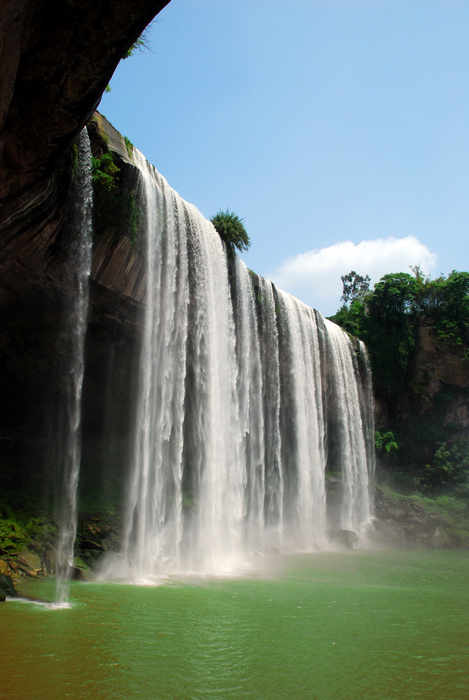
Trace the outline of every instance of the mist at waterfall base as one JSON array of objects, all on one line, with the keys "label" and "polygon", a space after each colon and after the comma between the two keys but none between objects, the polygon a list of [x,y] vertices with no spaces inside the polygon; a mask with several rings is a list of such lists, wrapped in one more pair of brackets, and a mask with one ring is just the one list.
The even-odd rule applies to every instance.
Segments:
[{"label": "mist at waterfall base", "polygon": [[[348,531],[364,536],[371,517],[369,482],[373,464],[371,383],[365,347],[353,345],[344,332],[311,309],[248,270],[236,256],[230,260],[214,227],[192,206],[181,199],[136,149],[133,157],[140,173],[140,197],[143,219],[138,241],[146,261],[146,294],[132,435],[122,549],[118,555],[108,555],[101,567],[101,577],[141,582],[172,574],[226,575],[246,570],[253,555],[327,548],[331,532]],[[341,483],[334,503],[327,501],[326,471],[337,474]]]}]

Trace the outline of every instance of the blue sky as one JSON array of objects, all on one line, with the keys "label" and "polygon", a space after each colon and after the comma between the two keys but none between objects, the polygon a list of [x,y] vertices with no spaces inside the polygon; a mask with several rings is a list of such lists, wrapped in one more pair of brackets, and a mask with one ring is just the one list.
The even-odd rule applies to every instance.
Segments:
[{"label": "blue sky", "polygon": [[340,306],[341,276],[352,269],[377,281],[385,272],[406,271],[418,263],[432,278],[453,269],[469,271],[469,1],[461,0],[172,0],[152,24],[149,34],[150,49],[120,63],[98,109],[143,152],[176,191],[209,218],[219,210],[229,208],[243,218],[252,242],[251,250],[241,256],[248,266],[328,316]]}]

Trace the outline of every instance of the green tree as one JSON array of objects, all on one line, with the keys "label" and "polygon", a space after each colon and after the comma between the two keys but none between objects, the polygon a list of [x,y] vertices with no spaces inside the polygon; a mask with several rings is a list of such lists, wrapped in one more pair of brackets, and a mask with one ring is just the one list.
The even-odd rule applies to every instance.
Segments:
[{"label": "green tree", "polygon": [[382,316],[384,314],[388,323],[393,324],[400,324],[411,314],[416,310],[418,295],[419,285],[416,279],[407,273],[391,273],[383,276],[379,282],[375,285],[372,296],[370,297],[368,306],[370,315]]},{"label": "green tree", "polygon": [[116,191],[118,189],[119,183],[118,177],[120,172],[120,168],[115,163],[111,153],[107,152],[100,158],[92,157],[92,179],[95,186],[99,186],[106,190],[109,193]]},{"label": "green tree", "polygon": [[420,476],[420,483],[425,490],[436,490],[450,486],[454,487],[458,490],[464,491],[467,487],[469,475],[469,455],[467,442],[460,440],[451,446],[445,442],[438,442],[437,447],[432,462],[426,464],[424,469]]},{"label": "green tree", "polygon": [[367,301],[366,342],[369,349],[373,373],[376,378],[379,392],[388,399],[397,400],[405,389],[405,381],[408,365],[416,342],[418,299],[418,283],[409,273],[395,273],[384,275],[376,285]]},{"label": "green tree", "polygon": [[369,289],[371,279],[367,274],[365,277],[361,276],[352,270],[349,274],[341,276],[343,287],[343,292],[341,299],[347,304],[356,300],[362,301]]},{"label": "green tree", "polygon": [[364,302],[358,299],[354,299],[349,306],[345,304],[337,311],[335,315],[330,317],[330,320],[340,326],[351,335],[360,339],[365,339],[366,334],[365,330],[366,322],[366,307]]},{"label": "green tree", "polygon": [[399,451],[399,446],[395,439],[393,432],[389,431],[385,433],[381,433],[380,431],[375,431],[375,447],[378,452],[382,452],[387,459],[394,452]]},{"label": "green tree", "polygon": [[453,270],[446,280],[441,291],[442,300],[437,317],[437,332],[439,336],[453,344],[460,345],[465,345],[469,344],[469,272],[458,272]]},{"label": "green tree", "polygon": [[[402,419],[402,406],[419,405],[422,388],[418,378],[411,373],[418,332],[423,319],[446,343],[461,346],[463,359],[469,360],[469,273],[454,271],[446,278],[443,274],[431,281],[417,265],[412,270],[413,275],[406,273],[393,273],[384,275],[371,291],[366,291],[361,298],[354,298],[349,305],[344,304],[331,319],[366,343],[372,367],[375,395],[386,404],[389,429],[375,434],[377,452],[387,459],[382,460],[381,465],[392,463],[394,476],[411,486],[431,493],[448,488],[465,498],[469,492],[469,442],[458,439],[456,428],[444,422],[446,401],[451,400],[450,388],[434,397],[434,407],[431,414],[414,415],[409,419]],[[354,275],[353,270],[343,281],[345,299],[350,300],[354,293],[353,285]]]},{"label": "green tree", "polygon": [[222,240],[223,240],[226,246],[228,254],[231,256],[235,254],[235,249],[241,252],[248,250],[251,244],[250,239],[243,224],[244,219],[242,219],[228,209],[225,211],[220,211],[211,218],[211,222]]}]

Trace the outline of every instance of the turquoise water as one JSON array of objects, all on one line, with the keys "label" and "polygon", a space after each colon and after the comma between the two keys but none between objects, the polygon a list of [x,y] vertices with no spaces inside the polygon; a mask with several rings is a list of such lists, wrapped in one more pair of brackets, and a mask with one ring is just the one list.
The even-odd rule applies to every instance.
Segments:
[{"label": "turquoise water", "polygon": [[[356,700],[392,698],[469,699],[469,552],[387,551],[324,553],[283,558],[270,562],[265,572],[239,579],[172,581],[152,588],[105,583],[74,583],[71,590],[72,609],[53,610],[30,603],[8,601],[0,606],[0,698],[34,699],[215,698],[306,698]],[[26,592],[53,600],[54,581],[30,583]]]}]

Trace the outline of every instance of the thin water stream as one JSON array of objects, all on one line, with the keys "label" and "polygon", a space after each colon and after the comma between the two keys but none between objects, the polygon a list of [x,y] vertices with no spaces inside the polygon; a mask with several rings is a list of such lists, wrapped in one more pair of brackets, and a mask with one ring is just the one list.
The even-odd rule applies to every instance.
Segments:
[{"label": "thin water stream", "polygon": [[57,517],[59,528],[59,537],[57,547],[57,558],[56,599],[59,604],[67,603],[70,573],[73,561],[77,521],[77,493],[81,456],[81,398],[85,367],[84,352],[89,296],[89,278],[91,265],[92,195],[91,166],[91,152],[88,134],[85,127],[80,134],[78,145],[78,159],[75,183],[74,209],[71,224],[73,238],[69,266],[74,293],[68,305],[60,349],[63,359],[60,371],[64,388],[64,403],[57,412],[58,420],[52,429],[55,455]]}]

